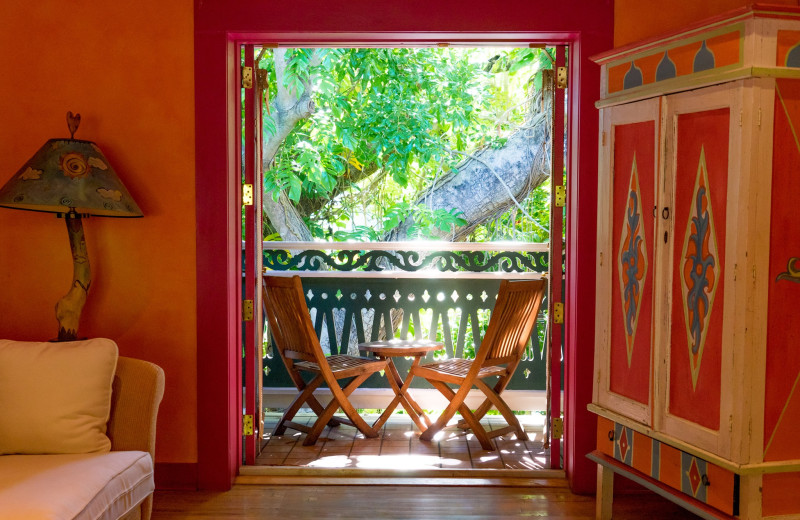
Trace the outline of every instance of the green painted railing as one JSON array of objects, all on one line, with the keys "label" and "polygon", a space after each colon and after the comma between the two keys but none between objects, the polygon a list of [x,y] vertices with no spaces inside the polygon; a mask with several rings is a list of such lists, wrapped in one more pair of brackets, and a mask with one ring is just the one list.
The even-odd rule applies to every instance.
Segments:
[{"label": "green painted railing", "polygon": [[[264,247],[265,276],[284,276],[296,274],[301,277],[313,323],[324,349],[331,354],[346,353],[358,355],[357,343],[390,338],[429,338],[444,342],[445,350],[429,354],[426,359],[450,357],[472,357],[479,345],[494,306],[501,279],[536,279],[547,273],[547,244],[479,244],[403,243],[358,244],[359,250],[352,244],[266,243]],[[545,390],[545,353],[547,301],[545,300],[525,355],[510,384],[508,389]],[[269,349],[264,361],[264,387],[292,386],[282,362],[273,349]],[[389,387],[381,376],[375,375],[362,386],[371,387]],[[395,362],[403,374],[411,361],[397,358]],[[413,386],[425,386],[426,382],[415,380]]]}]

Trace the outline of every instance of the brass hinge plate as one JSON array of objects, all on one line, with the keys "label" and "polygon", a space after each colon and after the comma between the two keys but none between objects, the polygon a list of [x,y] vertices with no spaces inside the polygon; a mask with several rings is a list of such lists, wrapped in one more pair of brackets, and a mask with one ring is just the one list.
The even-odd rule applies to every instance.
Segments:
[{"label": "brass hinge plate", "polygon": [[563,66],[557,68],[557,72],[556,83],[557,88],[563,89],[567,87],[567,78],[568,76],[567,71],[567,67]]},{"label": "brass hinge plate", "polygon": [[242,79],[241,77],[242,88],[249,89],[253,87],[253,68],[248,66],[242,67]]},{"label": "brass hinge plate", "polygon": [[564,304],[561,302],[555,302],[553,305],[553,319],[555,324],[564,324]]},{"label": "brass hinge plate", "polygon": [[254,435],[254,420],[252,414],[244,414],[242,423],[243,427],[243,436],[250,436]]},{"label": "brass hinge plate", "polygon": [[557,207],[564,207],[566,202],[566,188],[562,185],[555,186],[554,198],[554,202]]},{"label": "brass hinge plate", "polygon": [[253,300],[243,300],[242,311],[242,320],[246,322],[253,320],[254,314],[254,304]]},{"label": "brass hinge plate", "polygon": [[242,201],[243,205],[248,206],[253,205],[254,197],[253,184],[243,184],[242,193]]},{"label": "brass hinge plate", "polygon": [[563,435],[563,418],[553,418],[551,424],[551,430],[552,436],[551,434],[552,439],[561,439]]}]

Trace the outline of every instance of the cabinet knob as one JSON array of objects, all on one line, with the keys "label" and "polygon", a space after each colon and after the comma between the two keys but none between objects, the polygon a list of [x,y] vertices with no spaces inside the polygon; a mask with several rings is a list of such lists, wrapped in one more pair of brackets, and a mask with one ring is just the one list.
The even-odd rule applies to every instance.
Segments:
[{"label": "cabinet knob", "polygon": [[664,207],[662,210],[662,218],[665,220],[669,219],[670,211],[669,207]]},{"label": "cabinet knob", "polygon": [[701,477],[701,481],[704,486],[710,486],[710,482],[707,475],[705,474],[704,473]]},{"label": "cabinet knob", "polygon": [[613,442],[615,437],[615,433],[614,430],[609,430],[608,433],[608,439]]}]

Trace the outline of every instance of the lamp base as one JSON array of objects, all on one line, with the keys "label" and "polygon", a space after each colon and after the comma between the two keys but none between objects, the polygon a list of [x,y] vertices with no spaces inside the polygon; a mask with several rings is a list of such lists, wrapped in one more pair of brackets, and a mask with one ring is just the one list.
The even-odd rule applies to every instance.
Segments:
[{"label": "lamp base", "polygon": [[86,301],[91,281],[91,273],[84,235],[81,215],[73,210],[64,215],[67,228],[73,262],[73,280],[71,288],[66,295],[59,300],[55,307],[57,319],[59,323],[59,329],[57,341],[77,341],[77,332],[82,309]]}]

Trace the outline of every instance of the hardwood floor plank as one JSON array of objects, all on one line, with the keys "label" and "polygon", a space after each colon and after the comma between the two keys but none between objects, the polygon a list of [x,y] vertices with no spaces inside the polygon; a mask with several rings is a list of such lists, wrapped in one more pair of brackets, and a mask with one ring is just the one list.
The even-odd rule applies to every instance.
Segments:
[{"label": "hardwood floor plank", "polygon": [[[595,501],[593,496],[572,495],[564,479],[552,479],[527,487],[494,487],[430,486],[421,478],[420,485],[391,486],[387,485],[236,485],[228,492],[155,491],[153,520],[198,519],[212,519],[260,520],[269,518],[298,520],[307,519],[381,519],[436,520],[449,519],[480,520],[535,517],[559,519],[589,520],[594,518]],[[614,520],[673,520],[698,518],[653,493],[637,493],[615,497]]]}]

